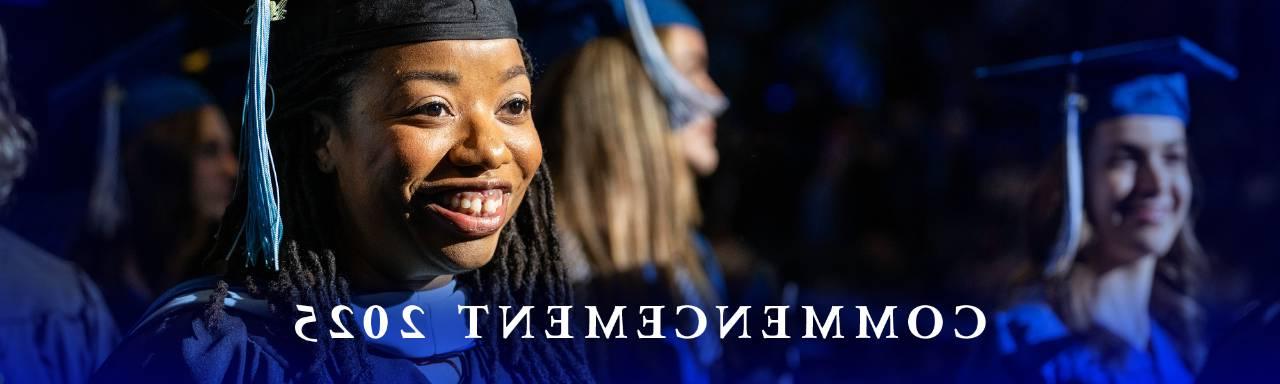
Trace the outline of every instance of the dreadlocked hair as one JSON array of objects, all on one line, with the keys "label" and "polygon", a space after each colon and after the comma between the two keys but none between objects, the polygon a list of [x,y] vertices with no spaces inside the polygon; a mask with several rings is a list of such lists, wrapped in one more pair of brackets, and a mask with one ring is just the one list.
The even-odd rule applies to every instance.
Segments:
[{"label": "dreadlocked hair", "polygon": [[[543,164],[535,175],[524,201],[511,221],[503,231],[493,260],[480,270],[460,276],[460,281],[474,296],[486,302],[507,305],[529,305],[543,307],[551,305],[570,305],[572,301],[572,288],[560,256],[560,248],[555,226],[554,199],[553,187],[547,166]],[[565,340],[551,340],[541,337],[526,339],[517,337],[508,339],[500,337],[499,322],[487,317],[479,325],[484,335],[477,353],[479,359],[502,362],[518,382],[591,382],[581,343],[575,339]],[[546,318],[534,317],[534,333],[538,334],[550,327]],[[483,372],[487,382],[495,381],[492,372]]]},{"label": "dreadlocked hair", "polygon": [[[251,296],[265,298],[278,326],[289,329],[297,319],[296,305],[309,305],[319,314],[327,314],[337,305],[349,305],[352,296],[339,259],[328,239],[335,238],[339,217],[330,207],[337,206],[334,176],[320,171],[312,150],[321,143],[311,111],[345,112],[357,73],[371,60],[371,51],[337,57],[325,57],[273,73],[277,108],[270,122],[269,136],[276,164],[284,231],[278,271],[247,266],[242,242],[237,242],[247,205],[247,186],[239,185],[228,209],[209,259],[225,259],[226,271],[204,313],[208,325],[215,328],[226,314],[222,304],[231,286],[243,286]],[[537,170],[522,204],[500,234],[500,242],[491,261],[481,269],[456,276],[471,305],[572,305],[572,290],[560,257],[551,179],[545,164]],[[592,382],[580,340],[502,338],[497,321],[481,320],[478,345],[465,353],[467,358],[479,359],[480,372],[468,372],[495,381],[499,367],[515,382]],[[291,375],[304,379],[324,376],[325,367],[335,368],[340,382],[371,382],[365,342],[359,331],[353,339],[333,339],[328,336],[333,321],[322,315],[303,332],[316,337],[309,360],[291,364]],[[535,335],[550,327],[546,318],[532,320]],[[356,323],[349,311],[341,320],[345,325]],[[532,68],[529,57],[521,46],[526,68]]]}]

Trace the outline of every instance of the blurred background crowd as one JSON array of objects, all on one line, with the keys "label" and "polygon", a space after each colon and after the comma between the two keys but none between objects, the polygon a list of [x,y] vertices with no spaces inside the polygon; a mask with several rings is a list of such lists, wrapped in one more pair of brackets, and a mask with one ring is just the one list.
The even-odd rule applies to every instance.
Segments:
[{"label": "blurred background crowd", "polygon": [[[703,234],[718,258],[733,292],[747,298],[755,288],[788,303],[897,306],[974,304],[995,313],[1040,273],[1027,249],[1025,209],[1032,182],[1061,140],[1054,104],[1061,91],[1016,98],[974,77],[974,68],[1052,53],[1176,35],[1188,37],[1240,68],[1239,81],[1192,83],[1191,100],[1197,110],[1186,132],[1196,157],[1197,231],[1212,264],[1204,293],[1209,338],[1226,330],[1242,305],[1279,288],[1269,274],[1280,271],[1280,238],[1272,233],[1280,207],[1280,153],[1268,145],[1279,142],[1280,62],[1280,2],[1261,0],[1068,0],[848,1],[687,0],[687,5],[700,18],[709,51],[709,73],[733,105],[717,120],[718,170],[697,180]],[[102,290],[109,301],[133,304],[112,310],[124,330],[157,294],[189,274],[227,200],[236,172],[234,151],[249,52],[246,34],[194,2],[171,0],[0,0],[0,23],[8,37],[11,79],[18,107],[39,134],[35,156],[0,213],[0,224],[54,255],[79,263],[100,284],[130,288]],[[196,112],[154,118],[167,124],[201,127],[190,131],[124,135],[117,148],[132,148],[117,166],[144,174],[156,194],[132,193],[134,216],[164,217],[144,228],[117,227],[94,201],[102,185],[103,120],[115,91],[113,79],[149,72],[168,74],[208,93],[189,95]],[[846,379],[870,382],[943,379],[959,372],[970,343],[905,339],[787,344],[792,374],[800,382]],[[119,229],[162,241],[129,242],[130,236],[106,236]],[[163,263],[138,262],[158,254],[173,255]],[[551,73],[535,62],[535,75]],[[131,132],[127,120],[116,131]]]}]

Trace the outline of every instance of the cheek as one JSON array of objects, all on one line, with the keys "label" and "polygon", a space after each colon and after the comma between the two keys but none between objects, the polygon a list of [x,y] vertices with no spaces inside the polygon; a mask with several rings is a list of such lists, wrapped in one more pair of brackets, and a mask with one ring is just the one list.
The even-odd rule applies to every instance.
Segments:
[{"label": "cheek", "polygon": [[1171,191],[1177,205],[1177,210],[1180,218],[1185,218],[1189,212],[1194,193],[1191,178],[1188,172],[1184,168],[1178,175],[1171,184]]},{"label": "cheek", "polygon": [[676,131],[676,138],[687,151],[691,150],[696,151],[700,147],[706,146],[710,140],[710,131],[705,119],[696,119],[680,129]]},{"label": "cheek", "polygon": [[1086,209],[1095,224],[1110,226],[1113,211],[1117,202],[1123,199],[1130,191],[1133,185],[1133,178],[1131,174],[1121,170],[1111,170],[1100,167],[1094,167],[1087,171],[1085,176],[1086,194]]},{"label": "cheek", "polygon": [[194,189],[198,191],[207,191],[218,187],[218,182],[220,177],[219,166],[216,160],[207,158],[200,158],[196,160],[194,176]]},{"label": "cheek", "polygon": [[356,212],[376,212],[382,209],[373,209],[397,194],[403,181],[408,179],[410,167],[415,161],[420,151],[414,140],[410,140],[394,130],[383,127],[358,126],[351,129],[338,145],[340,149],[333,160],[337,167],[337,182],[349,208]]},{"label": "cheek", "polygon": [[446,154],[449,143],[448,138],[441,135],[434,135],[422,129],[407,128],[392,130],[387,147],[394,153],[397,161],[412,170],[433,169]]},{"label": "cheek", "polygon": [[1135,176],[1133,171],[1126,168],[1104,171],[1104,176],[1100,185],[1105,194],[1107,202],[1117,202],[1123,200],[1132,193],[1135,185]]},{"label": "cheek", "polygon": [[543,151],[539,136],[536,129],[531,124],[530,126],[513,128],[511,133],[507,140],[508,149],[510,150],[517,164],[524,173],[525,180],[531,180],[534,174],[542,162],[543,156]]},{"label": "cheek", "polygon": [[401,192],[407,197],[412,193],[412,188],[416,183],[426,179],[437,167],[446,155],[453,141],[444,130],[433,130],[411,127],[394,127],[389,130],[386,141],[380,148],[369,148],[370,153],[379,153],[372,172],[379,175],[385,180],[401,188]]}]

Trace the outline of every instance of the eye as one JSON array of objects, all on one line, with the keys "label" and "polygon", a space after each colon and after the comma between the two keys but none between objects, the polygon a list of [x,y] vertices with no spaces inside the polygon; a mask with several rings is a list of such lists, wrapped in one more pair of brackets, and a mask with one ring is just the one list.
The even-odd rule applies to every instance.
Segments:
[{"label": "eye", "polygon": [[504,113],[517,116],[522,115],[528,111],[529,107],[529,103],[527,100],[518,98],[510,101],[503,105],[502,110]]},{"label": "eye", "polygon": [[1119,151],[1112,154],[1107,160],[1107,165],[1111,168],[1119,168],[1131,166],[1137,163],[1137,158],[1134,154],[1127,151]]},{"label": "eye", "polygon": [[417,114],[425,115],[431,117],[443,117],[451,114],[447,105],[441,102],[436,101],[432,101],[415,108],[413,112]]}]

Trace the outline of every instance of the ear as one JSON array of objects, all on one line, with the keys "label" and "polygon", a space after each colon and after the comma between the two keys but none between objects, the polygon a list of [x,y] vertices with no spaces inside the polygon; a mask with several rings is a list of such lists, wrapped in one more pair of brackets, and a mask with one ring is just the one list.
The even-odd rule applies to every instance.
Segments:
[{"label": "ear", "polygon": [[335,131],[337,127],[336,123],[332,117],[324,113],[313,111],[310,112],[313,123],[313,136],[316,144],[315,149],[316,163],[318,167],[322,172],[329,173],[333,172],[337,163],[335,156],[336,152],[338,135]]}]

